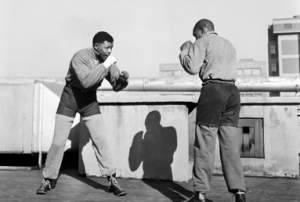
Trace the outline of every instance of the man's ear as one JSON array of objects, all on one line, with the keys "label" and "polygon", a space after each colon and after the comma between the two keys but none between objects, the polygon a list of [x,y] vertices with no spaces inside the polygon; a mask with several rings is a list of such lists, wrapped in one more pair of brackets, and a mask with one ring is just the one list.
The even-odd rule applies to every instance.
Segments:
[{"label": "man's ear", "polygon": [[199,29],[197,30],[193,33],[193,34],[196,39],[196,40],[200,38],[203,34],[203,31]]},{"label": "man's ear", "polygon": [[210,31],[209,30],[207,27],[203,27],[203,34],[205,34]]},{"label": "man's ear", "polygon": [[95,49],[98,47],[98,43],[94,43],[93,46],[94,50]]}]

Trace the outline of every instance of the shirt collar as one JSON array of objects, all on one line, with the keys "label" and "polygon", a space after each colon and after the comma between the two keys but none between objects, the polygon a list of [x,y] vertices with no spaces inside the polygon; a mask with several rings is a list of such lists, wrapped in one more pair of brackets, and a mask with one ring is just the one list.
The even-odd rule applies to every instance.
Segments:
[{"label": "shirt collar", "polygon": [[91,48],[90,49],[94,57],[97,58],[97,53],[93,47]]},{"label": "shirt collar", "polygon": [[211,32],[207,34],[209,35],[213,34],[218,35],[216,32]]}]

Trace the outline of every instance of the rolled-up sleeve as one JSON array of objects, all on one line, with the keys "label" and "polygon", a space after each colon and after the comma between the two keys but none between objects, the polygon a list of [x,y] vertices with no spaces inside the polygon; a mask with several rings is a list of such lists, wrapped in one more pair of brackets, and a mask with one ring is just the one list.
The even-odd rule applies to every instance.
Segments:
[{"label": "rolled-up sleeve", "polygon": [[182,50],[179,56],[180,62],[183,67],[187,72],[191,74],[195,74],[199,73],[204,62],[206,52],[205,41],[200,39],[197,39],[194,44],[187,49]]},{"label": "rolled-up sleeve", "polygon": [[71,67],[72,67],[77,78],[81,85],[84,89],[91,87],[103,80],[106,76],[108,72],[108,70],[101,64],[93,65],[88,59],[83,56],[79,55],[76,55],[72,58],[71,63]]}]

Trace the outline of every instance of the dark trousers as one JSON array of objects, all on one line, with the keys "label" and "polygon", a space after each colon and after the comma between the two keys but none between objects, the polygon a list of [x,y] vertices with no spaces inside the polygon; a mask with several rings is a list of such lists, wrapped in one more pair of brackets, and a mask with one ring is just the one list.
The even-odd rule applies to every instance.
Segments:
[{"label": "dark trousers", "polygon": [[237,129],[240,107],[240,96],[238,90],[234,84],[229,82],[218,82],[210,81],[205,83],[201,91],[201,94],[198,102],[197,113],[196,135],[194,149],[194,160],[193,177],[194,191],[205,192],[209,191],[214,165],[214,161],[216,138],[219,137],[220,154],[223,173],[229,191],[233,192],[238,189],[245,190],[245,185],[239,150],[240,149],[239,134]]}]

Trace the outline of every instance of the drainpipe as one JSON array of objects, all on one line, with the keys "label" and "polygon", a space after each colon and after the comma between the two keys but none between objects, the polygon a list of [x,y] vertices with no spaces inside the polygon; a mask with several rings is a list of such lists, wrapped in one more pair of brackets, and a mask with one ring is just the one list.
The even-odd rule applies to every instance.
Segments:
[{"label": "drainpipe", "polygon": [[33,133],[36,138],[37,138],[37,143],[35,148],[34,146],[34,150],[35,150],[37,146],[38,155],[38,167],[41,168],[42,166],[42,114],[43,112],[42,107],[43,101],[42,90],[42,86],[38,80],[34,81],[34,104],[33,123]]}]

